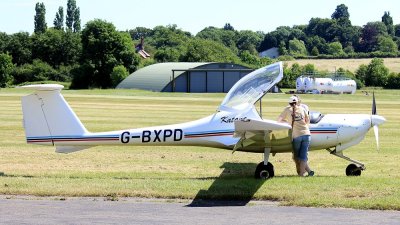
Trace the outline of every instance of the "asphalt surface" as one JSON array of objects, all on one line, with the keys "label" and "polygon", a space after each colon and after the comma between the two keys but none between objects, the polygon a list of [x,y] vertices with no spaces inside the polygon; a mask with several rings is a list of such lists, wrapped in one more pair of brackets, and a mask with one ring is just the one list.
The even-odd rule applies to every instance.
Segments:
[{"label": "asphalt surface", "polygon": [[59,197],[41,198],[25,196],[0,196],[0,224],[153,224],[245,224],[353,224],[393,224],[400,225],[400,211],[359,210],[336,208],[283,207],[274,202],[253,201],[244,206],[239,202],[219,201],[205,202],[201,201],[194,203],[184,200],[179,201],[175,200],[144,199],[130,198],[121,198],[114,202],[112,198],[63,198]]}]

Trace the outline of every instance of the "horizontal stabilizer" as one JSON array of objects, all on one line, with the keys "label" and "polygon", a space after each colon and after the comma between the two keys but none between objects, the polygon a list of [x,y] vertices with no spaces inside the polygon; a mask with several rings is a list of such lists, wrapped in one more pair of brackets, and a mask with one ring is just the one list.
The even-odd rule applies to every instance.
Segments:
[{"label": "horizontal stabilizer", "polygon": [[60,90],[64,88],[64,86],[63,85],[55,84],[36,84],[34,85],[27,85],[16,87],[19,88],[28,89],[32,90],[41,91],[49,91]]}]

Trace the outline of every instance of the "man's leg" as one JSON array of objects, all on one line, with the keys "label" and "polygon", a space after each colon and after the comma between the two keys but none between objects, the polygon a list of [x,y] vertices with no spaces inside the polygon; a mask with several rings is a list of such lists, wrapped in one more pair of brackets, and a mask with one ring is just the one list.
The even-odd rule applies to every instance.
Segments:
[{"label": "man's leg", "polygon": [[293,139],[293,159],[295,163],[296,167],[296,171],[299,176],[301,173],[300,169],[299,152],[301,145],[301,137],[298,137]]}]

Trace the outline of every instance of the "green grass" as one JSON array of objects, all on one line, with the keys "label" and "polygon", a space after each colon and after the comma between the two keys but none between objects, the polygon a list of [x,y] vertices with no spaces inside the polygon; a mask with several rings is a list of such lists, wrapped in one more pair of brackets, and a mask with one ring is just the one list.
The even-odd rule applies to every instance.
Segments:
[{"label": "green grass", "polygon": [[[376,151],[374,136],[372,130],[367,135],[366,139],[356,146],[345,151],[345,155],[364,162],[367,168],[360,177],[346,177],[344,171],[349,162],[330,155],[326,150],[310,152],[310,165],[316,172],[316,177],[302,178],[295,176],[295,168],[290,154],[279,154],[270,158],[275,168],[275,178],[266,181],[253,179],[253,173],[256,166],[262,159],[262,154],[246,153],[200,147],[144,147],[102,146],[71,154],[54,154],[54,148],[26,144],[22,123],[20,97],[30,93],[26,90],[16,89],[0,89],[0,127],[2,134],[0,138],[0,194],[13,194],[44,196],[101,196],[116,199],[129,196],[136,197],[156,198],[270,200],[280,201],[284,205],[293,205],[323,207],[343,207],[363,209],[385,209],[400,210],[400,150],[398,138],[400,134],[400,101],[400,92],[392,90],[376,90],[378,113],[388,120],[380,129],[380,152]],[[225,94],[160,93],[132,90],[64,90],[63,94],[89,131],[105,131],[184,122],[207,116],[214,112]],[[303,95],[302,99],[311,109],[327,113],[370,113],[372,99],[359,91],[356,95]],[[263,101],[264,118],[275,119],[286,104],[289,95],[281,94],[268,94]]]}]

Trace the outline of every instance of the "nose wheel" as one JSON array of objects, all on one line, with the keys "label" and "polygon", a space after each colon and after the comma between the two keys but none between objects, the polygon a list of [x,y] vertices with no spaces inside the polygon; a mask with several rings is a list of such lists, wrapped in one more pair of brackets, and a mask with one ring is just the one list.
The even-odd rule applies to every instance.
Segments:
[{"label": "nose wheel", "polygon": [[258,179],[268,179],[274,177],[274,169],[273,165],[269,162],[265,165],[264,162],[260,162],[257,166],[255,172],[255,178]]},{"label": "nose wheel", "polygon": [[360,162],[343,155],[343,153],[341,152],[336,152],[336,150],[333,150],[327,149],[331,154],[346,160],[352,162],[352,163],[347,166],[346,171],[346,175],[349,176],[359,176],[361,175],[361,171],[366,169],[364,168],[366,168],[364,164]]},{"label": "nose wheel", "polygon": [[363,171],[362,167],[360,167],[355,164],[349,164],[346,169],[346,175],[349,176],[360,176],[361,174],[362,169]]}]

